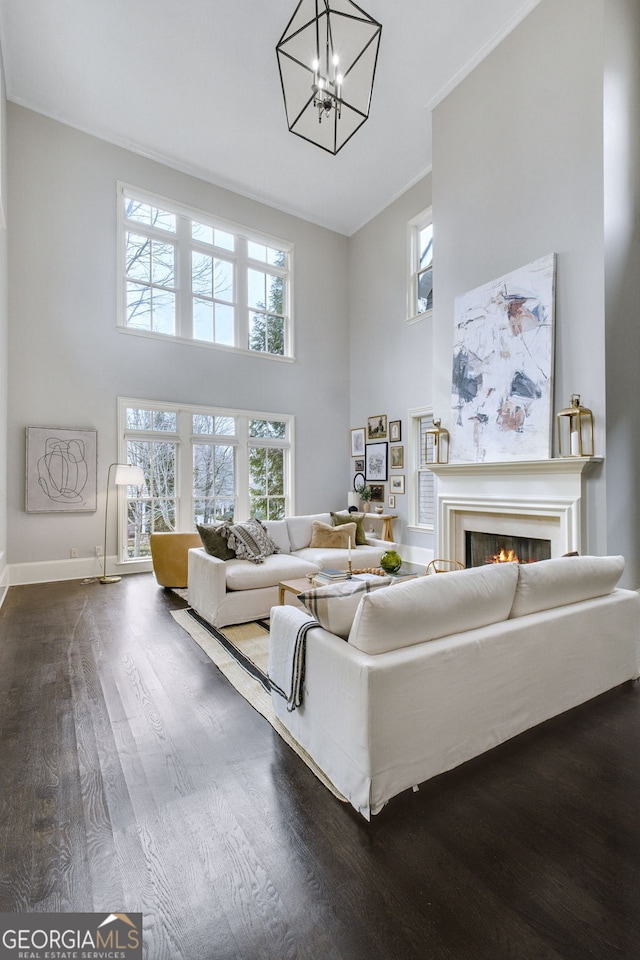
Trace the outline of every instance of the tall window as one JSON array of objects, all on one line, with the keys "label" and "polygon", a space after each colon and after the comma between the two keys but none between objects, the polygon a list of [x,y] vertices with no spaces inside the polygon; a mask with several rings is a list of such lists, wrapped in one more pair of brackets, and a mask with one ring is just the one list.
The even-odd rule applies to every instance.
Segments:
[{"label": "tall window", "polygon": [[424,409],[411,411],[412,447],[412,459],[414,467],[413,501],[411,505],[411,511],[410,522],[412,526],[427,530],[433,530],[435,525],[435,476],[426,462],[426,431],[433,426],[433,416],[432,411]]},{"label": "tall window", "polygon": [[242,227],[213,219],[204,213],[192,210],[121,184],[119,190],[120,265],[122,300],[119,321],[121,327],[154,335],[176,337],[278,357],[291,357],[292,247],[287,242],[254,234]]},{"label": "tall window", "polygon": [[431,209],[428,209],[409,222],[409,261],[408,319],[411,323],[421,318],[432,311],[433,307],[433,229]]},{"label": "tall window", "polygon": [[121,560],[145,558],[150,555],[149,537],[152,532],[195,529],[196,523],[209,523],[216,519],[243,519],[252,516],[262,519],[279,519],[291,512],[293,416],[121,399],[119,403],[120,443],[120,461],[142,466],[145,482],[141,488],[127,488],[126,507],[122,504],[119,529]]}]

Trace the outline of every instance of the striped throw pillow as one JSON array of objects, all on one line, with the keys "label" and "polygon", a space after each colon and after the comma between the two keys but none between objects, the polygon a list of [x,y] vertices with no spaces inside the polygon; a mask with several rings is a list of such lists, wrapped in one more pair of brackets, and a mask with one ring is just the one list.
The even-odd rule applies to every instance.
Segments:
[{"label": "striped throw pillow", "polygon": [[387,577],[372,576],[367,579],[351,579],[313,589],[299,595],[298,598],[324,629],[346,640],[349,635],[355,614],[361,599],[365,594],[391,583],[391,579]]}]

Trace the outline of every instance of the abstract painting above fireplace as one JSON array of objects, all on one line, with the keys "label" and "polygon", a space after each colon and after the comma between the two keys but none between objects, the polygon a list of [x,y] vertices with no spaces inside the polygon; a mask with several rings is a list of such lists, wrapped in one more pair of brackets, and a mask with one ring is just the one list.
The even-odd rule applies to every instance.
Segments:
[{"label": "abstract painting above fireplace", "polygon": [[554,323],[555,254],[551,254],[456,298],[455,303],[450,462],[498,462],[508,460],[530,460],[548,458],[551,452],[551,432]]}]

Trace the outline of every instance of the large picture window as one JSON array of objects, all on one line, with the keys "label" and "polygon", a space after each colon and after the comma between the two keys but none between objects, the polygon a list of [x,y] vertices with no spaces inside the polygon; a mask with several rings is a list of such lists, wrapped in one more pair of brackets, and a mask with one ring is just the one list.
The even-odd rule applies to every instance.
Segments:
[{"label": "large picture window", "polygon": [[198,523],[254,517],[261,519],[279,519],[291,513],[293,417],[288,415],[218,409],[127,399],[119,399],[120,461],[143,467],[145,482],[141,488],[128,488],[119,515],[119,554],[121,561],[150,557],[149,537],[152,532],[191,531]]},{"label": "large picture window", "polygon": [[152,335],[174,337],[281,358],[292,357],[292,246],[287,242],[255,234],[240,226],[213,219],[202,212],[188,209],[135,188],[119,184],[120,271],[121,305],[118,324],[126,330]]}]

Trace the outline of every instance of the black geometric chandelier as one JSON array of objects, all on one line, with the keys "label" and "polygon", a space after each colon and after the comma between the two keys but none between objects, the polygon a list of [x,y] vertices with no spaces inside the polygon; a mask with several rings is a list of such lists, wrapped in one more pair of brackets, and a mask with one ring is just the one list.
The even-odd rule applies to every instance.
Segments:
[{"label": "black geometric chandelier", "polygon": [[382,26],[350,0],[301,0],[276,47],[289,131],[336,155],[368,117]]}]

